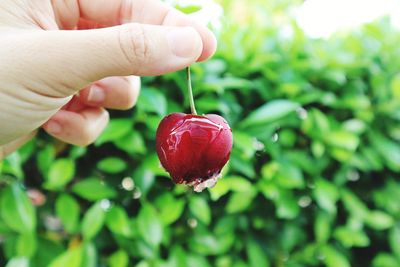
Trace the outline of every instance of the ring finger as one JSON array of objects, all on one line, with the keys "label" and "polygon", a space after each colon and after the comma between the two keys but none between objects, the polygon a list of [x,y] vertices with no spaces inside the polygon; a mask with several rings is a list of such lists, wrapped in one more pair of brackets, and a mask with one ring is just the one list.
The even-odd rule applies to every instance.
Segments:
[{"label": "ring finger", "polygon": [[126,77],[109,77],[101,80],[94,83],[90,86],[80,91],[79,96],[81,102],[89,106],[96,107],[102,107],[110,109],[123,110],[129,109],[133,107],[136,103],[140,92],[140,78],[136,76],[128,76]]}]

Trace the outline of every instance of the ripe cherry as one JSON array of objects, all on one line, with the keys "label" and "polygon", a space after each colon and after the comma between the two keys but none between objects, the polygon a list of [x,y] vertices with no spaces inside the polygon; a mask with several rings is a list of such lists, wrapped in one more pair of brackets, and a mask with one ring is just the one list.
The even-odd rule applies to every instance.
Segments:
[{"label": "ripe cherry", "polygon": [[180,113],[172,113],[163,119],[160,124],[157,131],[156,144],[157,152],[162,165],[170,174],[174,182],[180,184],[187,184],[193,186],[195,191],[201,191],[205,188],[214,186],[220,176],[221,170],[228,161],[232,147],[233,141],[231,129],[225,120],[220,116],[213,114],[202,116]]},{"label": "ripe cherry", "polygon": [[219,178],[222,169],[229,159],[230,154],[233,142],[232,132],[227,122],[221,116],[213,114],[209,114],[202,116],[197,115],[195,107],[191,85],[190,72],[190,68],[187,68],[188,91],[192,114],[177,113],[173,113],[165,117],[161,122],[157,130],[156,143],[157,153],[162,165],[169,173],[175,183],[181,184],[185,184],[193,186],[195,191],[200,192],[205,188],[209,188],[214,186]]}]

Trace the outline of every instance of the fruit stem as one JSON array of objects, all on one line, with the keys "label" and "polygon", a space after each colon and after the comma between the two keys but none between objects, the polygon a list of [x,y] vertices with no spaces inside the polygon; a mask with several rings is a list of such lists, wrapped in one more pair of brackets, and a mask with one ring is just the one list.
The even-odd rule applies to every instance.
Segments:
[{"label": "fruit stem", "polygon": [[197,115],[197,112],[195,107],[193,94],[192,89],[191,81],[190,66],[188,66],[186,70],[187,70],[187,82],[189,97],[191,112],[193,115]]}]

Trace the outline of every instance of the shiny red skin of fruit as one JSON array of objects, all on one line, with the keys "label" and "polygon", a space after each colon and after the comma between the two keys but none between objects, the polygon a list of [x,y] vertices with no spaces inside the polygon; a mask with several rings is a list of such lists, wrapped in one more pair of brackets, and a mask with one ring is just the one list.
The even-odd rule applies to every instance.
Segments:
[{"label": "shiny red skin of fruit", "polygon": [[180,113],[172,113],[164,118],[157,129],[156,142],[157,153],[162,165],[169,173],[175,183],[182,184],[197,184],[202,182],[219,174],[229,158],[233,142],[232,132],[227,122],[221,116],[213,114],[208,114],[203,116]]}]

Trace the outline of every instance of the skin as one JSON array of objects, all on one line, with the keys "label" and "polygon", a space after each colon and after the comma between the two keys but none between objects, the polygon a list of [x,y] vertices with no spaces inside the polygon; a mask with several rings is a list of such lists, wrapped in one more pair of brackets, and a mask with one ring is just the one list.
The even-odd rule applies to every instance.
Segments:
[{"label": "skin", "polygon": [[128,109],[135,105],[140,89],[140,81],[138,76],[158,75],[182,69],[197,61],[207,60],[216,50],[215,36],[204,26],[198,24],[189,17],[155,0],[2,0],[0,4],[0,112],[0,159],[12,152],[29,140],[40,127],[53,136],[67,143],[84,146],[93,142],[107,125],[109,118],[107,109]]}]

